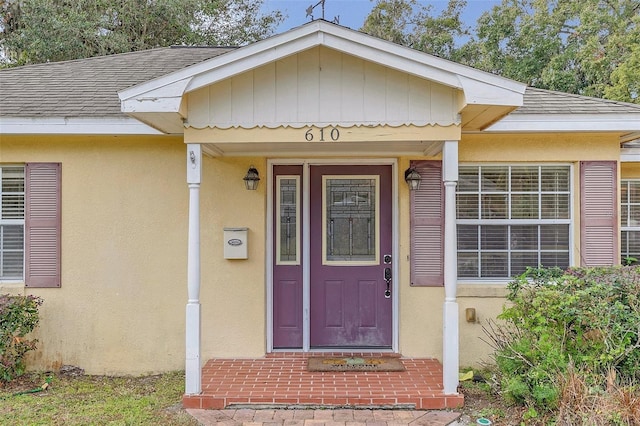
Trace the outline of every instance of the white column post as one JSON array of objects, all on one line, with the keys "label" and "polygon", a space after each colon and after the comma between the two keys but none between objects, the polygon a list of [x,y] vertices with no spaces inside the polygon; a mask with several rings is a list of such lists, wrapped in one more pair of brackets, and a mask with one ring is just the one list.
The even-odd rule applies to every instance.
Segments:
[{"label": "white column post", "polygon": [[445,189],[445,220],[444,243],[444,276],[445,298],[443,309],[443,382],[445,394],[457,394],[459,365],[459,309],[457,301],[457,241],[456,218],[456,189],[458,178],[458,141],[445,141],[443,148],[443,178]]},{"label": "white column post", "polygon": [[189,214],[188,237],[188,267],[187,271],[188,299],[186,307],[186,361],[185,368],[186,372],[185,389],[185,395],[201,394],[201,362],[200,358],[201,334],[201,315],[199,297],[200,291],[200,188],[202,172],[201,167],[202,152],[200,144],[187,144],[187,181],[189,189]]}]

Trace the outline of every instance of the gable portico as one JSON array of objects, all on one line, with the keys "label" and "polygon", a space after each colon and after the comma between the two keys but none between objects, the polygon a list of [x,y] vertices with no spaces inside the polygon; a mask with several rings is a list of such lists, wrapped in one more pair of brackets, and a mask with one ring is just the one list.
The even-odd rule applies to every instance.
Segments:
[{"label": "gable portico", "polygon": [[[186,395],[201,393],[200,234],[200,189],[203,155],[214,157],[264,156],[270,158],[299,158],[307,171],[314,158],[330,157],[356,164],[370,164],[385,158],[434,156],[442,158],[445,205],[443,336],[443,374],[445,394],[456,394],[458,381],[458,308],[456,300],[456,257],[455,190],[457,179],[458,143],[463,129],[478,130],[491,124],[522,104],[523,85],[418,52],[321,21],[316,21],[299,28],[158,79],[120,92],[123,112],[164,132],[183,134],[187,149],[187,167],[190,192],[186,370],[187,375]],[[398,198],[405,191],[398,191],[397,176],[404,173],[392,160],[394,179],[394,253],[398,253]],[[397,284],[393,294],[394,336],[391,350],[399,352]],[[309,319],[306,315],[303,322],[304,344],[298,349],[309,351]],[[393,262],[392,282],[400,283],[399,263],[396,257]],[[303,248],[303,264],[309,264],[309,250]],[[310,271],[305,269],[303,281],[308,290]],[[269,272],[265,278],[268,290],[272,285],[272,276]],[[308,181],[305,171],[301,180]],[[267,269],[271,268],[268,255]]]}]

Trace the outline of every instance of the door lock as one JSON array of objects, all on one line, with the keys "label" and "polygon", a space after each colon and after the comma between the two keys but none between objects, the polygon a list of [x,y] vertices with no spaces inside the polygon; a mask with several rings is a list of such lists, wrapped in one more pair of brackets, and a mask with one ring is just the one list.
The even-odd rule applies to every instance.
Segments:
[{"label": "door lock", "polygon": [[[390,287],[392,275],[390,267],[385,267],[384,272],[384,279],[386,283],[386,289],[384,293],[384,297],[388,299],[389,298],[391,297],[391,292]],[[385,255],[385,259],[386,261],[386,257]]]}]

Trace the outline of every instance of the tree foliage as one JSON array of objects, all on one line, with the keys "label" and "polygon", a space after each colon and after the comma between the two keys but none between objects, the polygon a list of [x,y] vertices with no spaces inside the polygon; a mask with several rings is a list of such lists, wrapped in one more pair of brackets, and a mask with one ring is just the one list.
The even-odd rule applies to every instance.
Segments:
[{"label": "tree foliage", "polygon": [[469,29],[462,21],[461,15],[466,5],[466,0],[450,0],[447,7],[437,16],[433,16],[433,6],[418,4],[416,0],[378,0],[367,17],[361,31],[374,36],[432,54],[453,60],[460,59],[463,50],[456,48],[456,40],[461,37],[465,37],[470,34]]},{"label": "tree foliage", "polygon": [[377,0],[362,29],[364,32],[429,53],[523,82],[535,87],[586,95],[640,103],[640,2],[634,0],[506,0],[481,16],[473,29],[466,28],[461,17],[467,4],[466,0],[449,0],[448,5],[439,15],[434,16],[432,6],[423,6],[414,0]]},{"label": "tree foliage", "polygon": [[282,20],[281,13],[262,14],[260,8],[264,0],[131,0],[125,1],[107,0],[0,0],[0,45],[5,55],[4,61],[14,65],[74,59],[174,45],[239,45],[258,40],[272,34],[275,28]]},{"label": "tree foliage", "polygon": [[599,97],[608,96],[618,100],[637,101],[638,89],[624,85],[626,81],[640,81],[640,68],[638,64],[640,32],[640,4],[635,0],[582,0],[578,2],[571,0],[503,0],[501,4],[481,16],[477,25],[477,40],[473,42],[478,52],[478,59],[473,65],[537,87]]}]

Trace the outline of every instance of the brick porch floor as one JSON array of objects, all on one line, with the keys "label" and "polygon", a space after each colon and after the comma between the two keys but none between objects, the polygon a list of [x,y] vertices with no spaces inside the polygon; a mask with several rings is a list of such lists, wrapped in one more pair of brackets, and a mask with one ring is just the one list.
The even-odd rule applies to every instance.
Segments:
[{"label": "brick porch floor", "polygon": [[393,354],[325,353],[270,353],[263,358],[249,359],[211,359],[204,366],[202,372],[202,395],[184,395],[183,404],[185,408],[219,409],[241,405],[285,406],[370,407],[380,407],[414,409],[433,409],[454,408],[462,406],[464,401],[463,395],[443,395],[442,366],[436,359],[424,359],[402,358],[406,371],[400,372],[308,372],[306,366],[308,357],[314,356],[398,356]]}]

